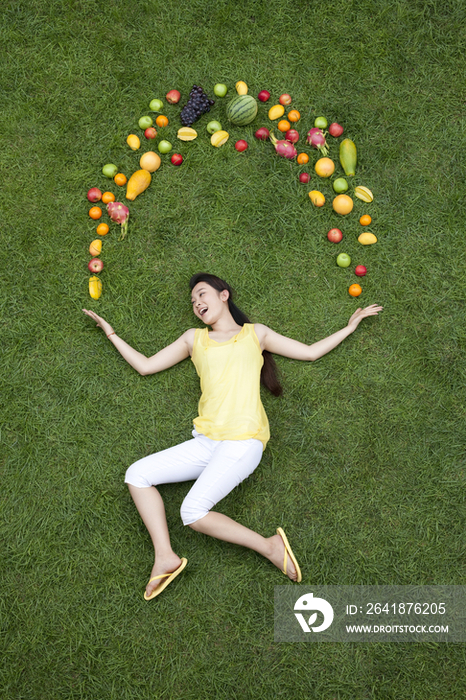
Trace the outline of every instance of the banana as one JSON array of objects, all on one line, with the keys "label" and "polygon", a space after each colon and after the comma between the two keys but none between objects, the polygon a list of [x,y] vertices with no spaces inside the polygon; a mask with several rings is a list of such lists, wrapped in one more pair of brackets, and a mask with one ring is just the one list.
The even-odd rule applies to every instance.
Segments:
[{"label": "banana", "polygon": [[356,197],[363,201],[367,203],[369,203],[373,201],[373,195],[371,191],[366,187],[362,186],[357,186],[354,193]]}]

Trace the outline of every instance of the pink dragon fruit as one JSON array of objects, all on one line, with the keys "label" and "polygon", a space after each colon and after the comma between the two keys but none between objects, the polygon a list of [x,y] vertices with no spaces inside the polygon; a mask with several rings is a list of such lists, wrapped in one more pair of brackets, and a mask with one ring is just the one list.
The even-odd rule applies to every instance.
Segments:
[{"label": "pink dragon fruit", "polygon": [[276,150],[279,155],[288,159],[294,159],[297,155],[297,151],[293,144],[286,140],[282,140],[278,141],[272,132],[270,135],[270,140],[273,144]]},{"label": "pink dragon fruit", "polygon": [[124,204],[115,201],[107,204],[107,210],[109,215],[113,222],[117,223],[121,225],[121,234],[119,240],[123,240],[127,232],[128,226],[129,210]]},{"label": "pink dragon fruit", "polygon": [[307,138],[307,142],[311,144],[314,148],[318,149],[323,156],[328,156],[328,151],[327,144],[324,133],[320,128],[314,127],[308,133]]}]

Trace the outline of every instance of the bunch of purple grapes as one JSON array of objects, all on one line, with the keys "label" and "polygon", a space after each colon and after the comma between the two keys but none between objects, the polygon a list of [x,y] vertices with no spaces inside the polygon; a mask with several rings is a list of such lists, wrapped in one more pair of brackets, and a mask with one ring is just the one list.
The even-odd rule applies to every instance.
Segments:
[{"label": "bunch of purple grapes", "polygon": [[181,112],[181,122],[183,126],[190,126],[201,117],[204,113],[209,112],[211,107],[216,103],[213,99],[211,101],[201,86],[194,85],[191,90],[187,104],[183,108]]}]

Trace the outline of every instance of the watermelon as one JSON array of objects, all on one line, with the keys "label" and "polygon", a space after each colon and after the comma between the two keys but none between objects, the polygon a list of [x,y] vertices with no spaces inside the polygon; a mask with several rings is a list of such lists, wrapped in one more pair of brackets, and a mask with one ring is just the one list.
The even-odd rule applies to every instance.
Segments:
[{"label": "watermelon", "polygon": [[250,95],[238,95],[237,97],[233,98],[227,107],[226,114],[227,112],[227,117],[234,125],[243,126],[252,122],[256,116],[258,109],[257,103],[254,97]]}]

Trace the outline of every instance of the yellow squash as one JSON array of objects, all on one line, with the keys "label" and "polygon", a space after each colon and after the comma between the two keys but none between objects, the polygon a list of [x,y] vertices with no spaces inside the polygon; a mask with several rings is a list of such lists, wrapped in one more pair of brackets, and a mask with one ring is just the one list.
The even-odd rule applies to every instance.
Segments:
[{"label": "yellow squash", "polygon": [[102,282],[98,277],[94,275],[89,278],[89,294],[93,299],[98,300],[102,293]]},{"label": "yellow squash", "polygon": [[151,182],[151,174],[146,170],[142,169],[135,172],[130,178],[127,184],[126,198],[129,200],[134,201],[134,199],[148,188]]}]

